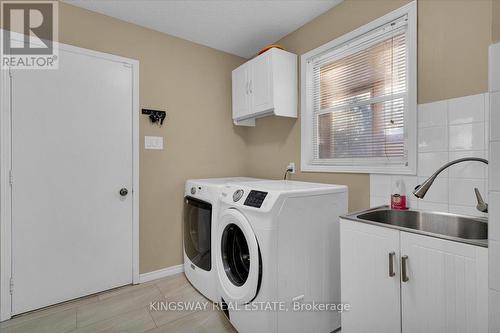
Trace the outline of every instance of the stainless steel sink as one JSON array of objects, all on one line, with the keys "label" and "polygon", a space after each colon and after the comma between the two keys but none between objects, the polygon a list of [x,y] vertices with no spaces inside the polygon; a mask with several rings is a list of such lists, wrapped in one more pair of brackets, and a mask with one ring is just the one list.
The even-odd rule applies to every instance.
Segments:
[{"label": "stainless steel sink", "polygon": [[487,247],[488,229],[487,218],[478,218],[445,213],[428,212],[412,210],[402,211],[392,210],[387,207],[380,207],[378,208],[356,213],[343,217],[349,220],[366,223],[375,224],[387,227],[420,234],[476,245]]}]

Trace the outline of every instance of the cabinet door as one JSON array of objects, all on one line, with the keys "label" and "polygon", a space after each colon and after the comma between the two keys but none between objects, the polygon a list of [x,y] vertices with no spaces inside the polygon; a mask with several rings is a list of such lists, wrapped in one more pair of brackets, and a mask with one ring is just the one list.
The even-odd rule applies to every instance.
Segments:
[{"label": "cabinet door", "polygon": [[[394,333],[401,333],[399,261],[399,231],[345,220],[341,220],[340,226],[341,254],[341,293],[342,303],[350,304],[350,310],[342,313],[342,333],[371,333],[375,332]],[[390,274],[390,266],[391,260],[393,269]]]},{"label": "cabinet door", "polygon": [[250,62],[250,84],[251,108],[253,113],[255,113],[267,111],[273,108],[272,74],[271,51],[269,51],[264,54],[254,59]]},{"label": "cabinet door", "polygon": [[243,65],[232,71],[232,107],[233,119],[238,119],[247,115],[250,113],[249,96],[248,65]]},{"label": "cabinet door", "polygon": [[401,232],[401,256],[408,256],[407,267],[408,282],[401,282],[402,304],[402,333],[450,333],[461,332],[476,333],[487,332],[487,290],[488,286],[487,257],[487,249],[479,247],[409,233]]}]

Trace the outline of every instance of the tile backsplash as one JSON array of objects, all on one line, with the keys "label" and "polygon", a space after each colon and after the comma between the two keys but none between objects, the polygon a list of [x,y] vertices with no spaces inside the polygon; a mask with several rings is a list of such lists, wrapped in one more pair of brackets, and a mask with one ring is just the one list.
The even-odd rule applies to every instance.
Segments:
[{"label": "tile backsplash", "polygon": [[412,190],[444,164],[455,159],[466,157],[478,157],[488,159],[489,134],[489,94],[486,93],[418,105],[418,163],[416,176],[384,175],[370,175],[370,199],[372,207],[382,205],[389,204],[392,188],[398,179],[402,179],[405,186],[409,207],[414,208],[480,216],[484,215],[476,210],[476,200],[473,188],[478,188],[485,199],[487,198],[488,182],[488,169],[486,165],[476,162],[468,162],[455,165],[444,171],[436,180],[424,199],[418,199],[411,194]]},{"label": "tile backsplash", "polygon": [[489,332],[500,332],[500,292],[500,42],[491,46],[489,52],[489,67],[490,113],[491,121],[490,142],[489,193],[489,223],[488,227],[489,249],[489,321]]}]

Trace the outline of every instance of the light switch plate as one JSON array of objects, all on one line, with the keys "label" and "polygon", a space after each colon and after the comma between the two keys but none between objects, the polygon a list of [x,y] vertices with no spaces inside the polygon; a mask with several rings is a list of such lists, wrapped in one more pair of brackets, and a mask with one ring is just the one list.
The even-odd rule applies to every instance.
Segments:
[{"label": "light switch plate", "polygon": [[150,150],[163,150],[163,137],[149,136],[145,136],[145,149]]}]

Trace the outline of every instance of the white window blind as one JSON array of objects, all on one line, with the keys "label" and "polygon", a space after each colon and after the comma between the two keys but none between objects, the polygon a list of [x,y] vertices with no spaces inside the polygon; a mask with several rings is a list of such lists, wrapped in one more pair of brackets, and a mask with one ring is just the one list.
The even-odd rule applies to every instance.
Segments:
[{"label": "white window blind", "polygon": [[357,166],[362,165],[375,166],[408,166],[408,116],[409,86],[408,82],[409,62],[408,14],[394,20],[307,59],[306,92],[308,113],[312,120],[311,165]]}]

